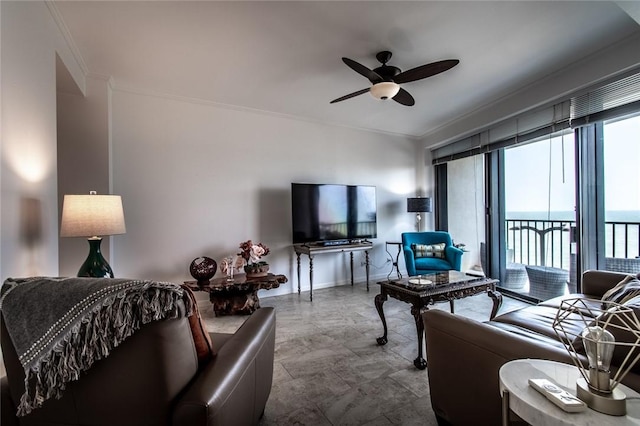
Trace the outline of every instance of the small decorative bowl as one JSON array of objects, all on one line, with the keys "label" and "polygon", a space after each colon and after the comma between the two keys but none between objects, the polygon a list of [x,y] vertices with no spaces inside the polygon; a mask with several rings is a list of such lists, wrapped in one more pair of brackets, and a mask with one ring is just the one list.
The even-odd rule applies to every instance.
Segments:
[{"label": "small decorative bowl", "polygon": [[189,269],[191,274],[193,278],[197,280],[197,284],[200,286],[204,286],[209,284],[211,278],[215,275],[217,268],[217,264],[215,260],[211,258],[203,256],[204,257],[199,257],[193,260],[191,264]]}]

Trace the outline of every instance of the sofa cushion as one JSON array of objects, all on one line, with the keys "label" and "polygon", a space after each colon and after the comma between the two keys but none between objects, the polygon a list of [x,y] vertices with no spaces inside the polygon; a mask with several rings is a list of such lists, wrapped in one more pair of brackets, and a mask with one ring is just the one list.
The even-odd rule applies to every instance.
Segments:
[{"label": "sofa cushion", "polygon": [[593,313],[600,311],[601,307],[601,300],[599,299],[590,298],[584,295],[578,294],[571,294],[553,298],[539,303],[538,306],[544,306],[552,308],[557,311],[563,301],[577,298],[581,298],[583,302],[587,309],[580,309],[580,312],[586,317],[593,317]]},{"label": "sofa cushion", "polygon": [[605,293],[602,298],[603,305],[603,309],[607,309],[604,302],[613,302],[623,304],[627,301],[637,296],[640,296],[640,281],[637,276],[632,275],[628,275],[615,286],[606,292]]},{"label": "sofa cushion", "polygon": [[[543,335],[558,340],[558,338],[552,326],[557,314],[557,308],[548,306],[535,305],[524,309],[517,310],[503,314],[493,319],[493,321],[503,323],[515,325],[523,329],[532,331],[538,334]],[[581,317],[577,314],[569,314],[570,321],[567,321],[568,331],[571,335],[579,335],[583,328],[580,324],[582,324]]]},{"label": "sofa cushion", "polygon": [[444,252],[446,244],[444,243],[440,243],[436,244],[410,244],[415,258],[426,258],[424,257],[433,258],[438,258],[445,259],[445,254]]},{"label": "sofa cushion", "polygon": [[197,303],[193,291],[185,285],[181,286],[191,299],[193,308],[192,315],[188,317],[190,326],[197,355],[199,367],[201,367],[210,361],[216,354],[211,337],[207,330],[203,320],[199,312]]}]

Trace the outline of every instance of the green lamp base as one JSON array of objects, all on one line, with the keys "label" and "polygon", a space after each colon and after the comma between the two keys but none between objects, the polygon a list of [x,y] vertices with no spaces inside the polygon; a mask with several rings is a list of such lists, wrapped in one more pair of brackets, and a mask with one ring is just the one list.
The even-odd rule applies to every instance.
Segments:
[{"label": "green lamp base", "polygon": [[100,247],[102,238],[89,238],[88,240],[90,247],[90,251],[87,258],[78,271],[78,277],[91,277],[114,278],[113,272],[110,266],[101,253]]}]

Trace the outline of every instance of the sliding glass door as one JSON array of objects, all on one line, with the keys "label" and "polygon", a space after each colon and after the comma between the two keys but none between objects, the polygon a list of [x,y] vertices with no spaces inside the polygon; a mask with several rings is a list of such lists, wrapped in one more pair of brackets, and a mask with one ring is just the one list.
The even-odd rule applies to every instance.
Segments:
[{"label": "sliding glass door", "polygon": [[602,269],[630,273],[640,273],[640,178],[638,172],[640,160],[640,116],[633,116],[615,120],[605,121],[603,126],[603,158],[604,168],[602,189],[604,193],[604,251],[598,259],[599,266],[604,263]]},{"label": "sliding glass door", "polygon": [[506,250],[503,257],[506,261],[505,273],[502,279],[502,287],[537,300],[563,295],[570,290],[575,291],[575,273],[571,267],[571,230],[576,221],[575,204],[575,154],[573,133],[569,131],[547,137],[541,138],[524,145],[515,145],[504,150],[505,243],[501,246]]}]

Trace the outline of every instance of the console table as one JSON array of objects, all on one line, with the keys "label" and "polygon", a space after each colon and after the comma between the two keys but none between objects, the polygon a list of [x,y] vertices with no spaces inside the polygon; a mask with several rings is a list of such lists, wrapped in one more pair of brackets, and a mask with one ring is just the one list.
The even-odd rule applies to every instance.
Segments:
[{"label": "console table", "polygon": [[353,286],[354,282],[353,270],[353,252],[358,251],[364,251],[365,255],[366,281],[367,291],[369,291],[369,272],[370,268],[369,257],[369,251],[373,246],[372,242],[366,241],[365,242],[334,245],[294,244],[294,248],[297,258],[298,293],[301,294],[301,269],[300,256],[303,254],[309,257],[310,298],[312,302],[313,280],[313,259],[316,254],[335,253],[350,252],[351,285]]}]

